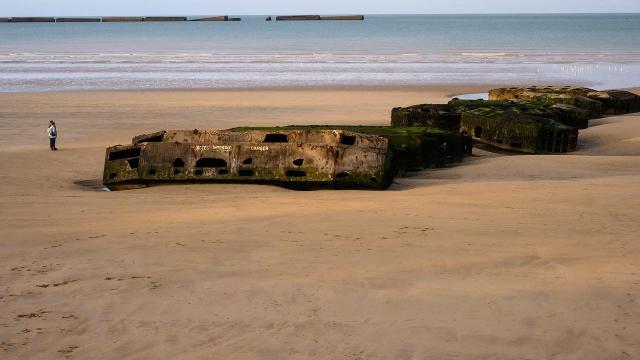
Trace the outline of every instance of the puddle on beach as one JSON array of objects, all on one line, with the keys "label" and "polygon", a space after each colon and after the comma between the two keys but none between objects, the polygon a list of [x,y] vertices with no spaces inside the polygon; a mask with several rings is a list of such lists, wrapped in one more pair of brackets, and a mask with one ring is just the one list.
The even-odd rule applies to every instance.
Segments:
[{"label": "puddle on beach", "polygon": [[92,191],[98,191],[107,192],[111,191],[108,188],[104,187],[101,181],[96,179],[91,179],[89,180],[83,180],[75,181],[74,184],[81,187],[83,189],[81,190]]},{"label": "puddle on beach", "polygon": [[452,99],[457,98],[461,100],[488,100],[489,93],[471,93],[469,94],[462,94],[453,96]]}]

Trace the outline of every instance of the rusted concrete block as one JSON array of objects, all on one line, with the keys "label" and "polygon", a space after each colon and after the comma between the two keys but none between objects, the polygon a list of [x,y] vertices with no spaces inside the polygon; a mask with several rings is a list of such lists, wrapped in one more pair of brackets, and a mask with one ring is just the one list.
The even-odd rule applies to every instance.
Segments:
[{"label": "rusted concrete block", "polygon": [[495,146],[499,148],[528,153],[564,153],[574,151],[577,144],[578,132],[576,128],[565,125],[550,119],[529,115],[509,109],[484,108],[477,109],[463,112],[461,122],[461,131],[470,134],[474,140]]},{"label": "rusted concrete block", "polygon": [[111,189],[125,188],[132,185],[151,185],[159,183],[192,182],[227,182],[275,184],[286,187],[307,189],[319,187],[384,189],[390,185],[393,177],[388,140],[382,137],[337,130],[223,131],[168,131],[134,137],[132,145],[121,145],[108,148],[106,154],[103,181],[104,185]]}]

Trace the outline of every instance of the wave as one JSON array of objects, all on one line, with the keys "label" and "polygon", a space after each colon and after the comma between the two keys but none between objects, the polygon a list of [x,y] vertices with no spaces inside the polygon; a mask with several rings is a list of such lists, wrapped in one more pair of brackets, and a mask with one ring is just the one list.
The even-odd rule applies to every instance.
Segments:
[{"label": "wave", "polygon": [[400,53],[396,54],[374,53],[367,54],[323,53],[181,53],[29,53],[18,53],[14,52],[0,53],[0,64],[133,64],[137,63],[146,64],[180,64],[255,63],[259,64],[286,63],[292,64],[319,63],[412,63],[420,64],[439,63],[493,63],[500,64],[602,62],[635,63],[640,59],[640,52],[609,52],[605,53],[573,52],[492,52],[488,51],[476,52],[468,52]]}]

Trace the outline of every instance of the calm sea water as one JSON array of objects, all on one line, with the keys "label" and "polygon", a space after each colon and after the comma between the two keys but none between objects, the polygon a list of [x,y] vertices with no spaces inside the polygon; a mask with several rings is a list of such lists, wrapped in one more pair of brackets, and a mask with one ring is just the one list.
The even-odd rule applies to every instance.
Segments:
[{"label": "calm sea water", "polygon": [[266,22],[263,16],[244,16],[240,22],[110,23],[76,23],[0,24],[0,92],[96,89],[164,88],[218,88],[353,85],[384,85],[571,83],[603,88],[640,86],[640,14],[598,15],[441,15],[367,16],[365,21]]}]

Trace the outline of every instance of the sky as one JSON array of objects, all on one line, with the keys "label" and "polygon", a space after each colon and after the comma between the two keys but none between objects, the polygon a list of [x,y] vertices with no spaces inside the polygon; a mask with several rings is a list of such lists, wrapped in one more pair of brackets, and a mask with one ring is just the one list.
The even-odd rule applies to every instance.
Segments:
[{"label": "sky", "polygon": [[624,13],[640,13],[640,0],[393,0],[238,0],[61,0],[0,0],[0,16],[39,16],[126,15],[249,15],[310,14],[397,14],[468,13],[597,13],[603,12]]}]

